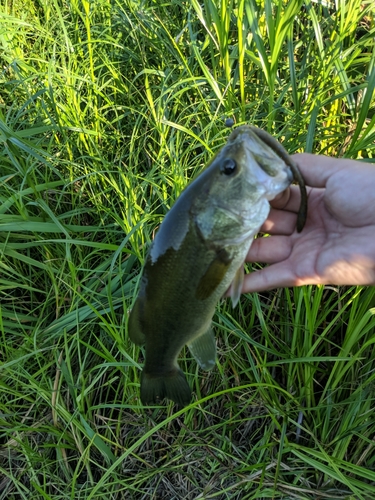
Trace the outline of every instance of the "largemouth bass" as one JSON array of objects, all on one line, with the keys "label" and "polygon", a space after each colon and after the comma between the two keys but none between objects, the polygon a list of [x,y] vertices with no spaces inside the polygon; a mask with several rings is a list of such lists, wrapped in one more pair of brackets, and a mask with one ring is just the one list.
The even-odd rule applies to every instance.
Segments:
[{"label": "largemouth bass", "polygon": [[139,293],[129,318],[128,328],[131,340],[140,345],[145,344],[146,359],[141,376],[141,400],[143,404],[159,403],[166,397],[183,407],[191,401],[191,391],[184,374],[178,365],[177,357],[185,344],[203,370],[211,370],[216,361],[216,346],[211,324],[217,302],[229,288],[234,307],[237,303],[241,293],[244,275],[243,264],[254,237],[267,217],[270,209],[269,201],[288,187],[294,179],[300,184],[302,202],[297,224],[298,231],[302,230],[307,209],[306,192],[298,168],[280,144],[264,131],[248,126],[240,126],[231,133],[226,144],[201,174],[187,186],[165,217],[150,248],[143,270]]}]

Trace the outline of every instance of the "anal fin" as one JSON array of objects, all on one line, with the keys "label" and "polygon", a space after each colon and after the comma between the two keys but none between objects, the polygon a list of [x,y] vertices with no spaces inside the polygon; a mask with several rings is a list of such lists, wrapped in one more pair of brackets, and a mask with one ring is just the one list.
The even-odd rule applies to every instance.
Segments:
[{"label": "anal fin", "polygon": [[206,332],[195,339],[187,345],[191,353],[194,357],[201,368],[206,371],[210,370],[215,366],[216,362],[216,344],[214,334],[211,326]]},{"label": "anal fin", "polygon": [[235,307],[238,303],[241,295],[244,279],[244,267],[240,266],[235,275],[231,286],[229,291],[232,302],[232,306]]}]

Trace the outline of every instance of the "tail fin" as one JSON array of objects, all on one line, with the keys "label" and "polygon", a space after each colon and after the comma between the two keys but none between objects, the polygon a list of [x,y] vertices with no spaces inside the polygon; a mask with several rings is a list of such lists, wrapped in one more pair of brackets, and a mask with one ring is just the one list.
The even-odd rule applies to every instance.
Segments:
[{"label": "tail fin", "polygon": [[157,376],[146,373],[143,369],[141,376],[141,400],[144,405],[149,405],[153,403],[160,404],[163,399],[166,398],[170,399],[182,407],[183,407],[189,404],[191,400],[191,391],[184,374],[178,367],[167,375],[161,376]]}]

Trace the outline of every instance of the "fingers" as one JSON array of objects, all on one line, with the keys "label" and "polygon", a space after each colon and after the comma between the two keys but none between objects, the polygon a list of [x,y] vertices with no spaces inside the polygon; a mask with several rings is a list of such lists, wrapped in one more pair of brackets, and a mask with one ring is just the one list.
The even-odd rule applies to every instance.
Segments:
[{"label": "fingers", "polygon": [[[353,160],[332,158],[322,155],[317,155],[306,153],[292,155],[293,160],[295,161],[308,187],[308,195],[312,188],[325,188],[327,182],[330,177],[337,172],[347,168],[354,166],[359,163]],[[284,191],[281,195],[271,202],[272,207],[279,209],[287,210],[297,212],[299,208],[301,199],[300,194],[300,189],[296,186],[290,186],[290,188]]]},{"label": "fingers", "polygon": [[363,256],[355,255],[352,261],[345,259],[338,260],[332,263],[328,266],[323,266],[322,270],[316,273],[312,270],[305,269],[303,273],[298,273],[290,260],[275,263],[263,269],[245,275],[243,284],[242,293],[246,293],[259,292],[279,288],[307,285],[320,285],[332,284],[348,286],[357,285],[368,285],[373,286],[375,283],[375,271],[373,265],[373,260]]},{"label": "fingers", "polygon": [[294,271],[289,259],[292,251],[292,245],[291,238],[287,236],[272,236],[270,237],[258,238],[254,240],[246,259],[249,262],[259,262],[271,265],[270,266],[258,271],[245,275],[242,292],[256,292],[273,289],[273,288],[299,286],[304,284]]},{"label": "fingers", "polygon": [[299,187],[294,185],[293,185],[288,188],[280,195],[270,202],[271,206],[276,209],[285,210],[297,213],[300,207],[301,196]]},{"label": "fingers", "polygon": [[286,263],[280,262],[271,266],[255,272],[245,275],[242,291],[244,293],[258,292],[268,290],[275,288],[286,287],[299,286],[298,279]]},{"label": "fingers", "polygon": [[[328,180],[332,175],[349,167],[354,167],[361,163],[353,160],[332,158],[326,156],[304,153],[293,155],[293,159],[297,164],[307,187],[307,194],[310,195],[312,188],[325,188]],[[270,203],[273,208],[289,211],[297,213],[300,207],[301,199],[301,194],[298,186],[292,185]]]},{"label": "fingers", "polygon": [[248,262],[255,262],[271,264],[285,260],[288,258],[292,250],[292,243],[290,237],[286,236],[273,236],[269,237],[256,238],[252,244],[245,260]]},{"label": "fingers", "polygon": [[[330,176],[344,168],[351,166],[357,162],[351,160],[332,158],[325,156],[306,153],[292,155],[292,158],[297,164],[305,181],[306,185],[311,187],[307,189],[308,195],[312,188],[324,188]],[[273,208],[286,210],[294,212],[298,212],[300,205],[301,197],[299,187],[292,185],[270,203]]]},{"label": "fingers", "polygon": [[348,167],[352,167],[359,163],[354,160],[328,157],[323,155],[317,155],[306,153],[292,155],[300,170],[306,184],[312,187],[325,188],[328,179],[335,173]]}]

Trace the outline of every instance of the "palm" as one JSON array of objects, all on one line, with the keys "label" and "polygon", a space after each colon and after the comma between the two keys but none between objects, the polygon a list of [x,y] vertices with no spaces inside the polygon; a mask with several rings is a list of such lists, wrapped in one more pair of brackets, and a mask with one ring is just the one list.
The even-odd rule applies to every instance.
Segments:
[{"label": "palm", "polygon": [[276,287],[323,283],[342,284],[371,284],[375,282],[375,192],[373,188],[375,179],[375,166],[347,160],[338,160],[311,155],[298,155],[296,159],[299,164],[307,185],[314,186],[309,189],[308,215],[305,227],[299,235],[295,230],[296,214],[299,203],[299,192],[294,186],[274,203],[268,219],[262,229],[272,235],[270,238],[258,238],[253,244],[248,256],[250,262],[261,262],[272,264],[263,270],[249,275],[245,278],[244,291],[258,291]]}]

